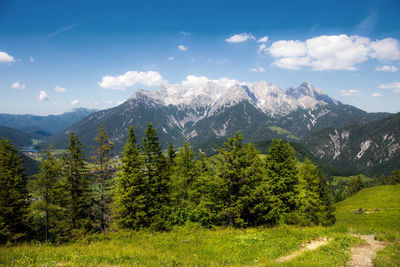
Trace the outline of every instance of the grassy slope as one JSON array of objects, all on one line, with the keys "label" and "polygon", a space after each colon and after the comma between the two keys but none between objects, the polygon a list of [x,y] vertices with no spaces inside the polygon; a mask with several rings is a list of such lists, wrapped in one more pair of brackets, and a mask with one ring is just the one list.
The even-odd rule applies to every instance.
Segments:
[{"label": "grassy slope", "polygon": [[[345,225],[351,227],[355,232],[362,233],[375,233],[378,239],[392,242],[386,248],[378,252],[377,257],[374,261],[375,266],[400,266],[400,184],[396,185],[392,185],[378,186],[362,190],[355,195],[343,201],[336,204],[337,212],[337,224]],[[365,214],[355,214],[352,212],[360,208],[366,209],[368,211],[372,211],[377,208],[381,211]]]}]

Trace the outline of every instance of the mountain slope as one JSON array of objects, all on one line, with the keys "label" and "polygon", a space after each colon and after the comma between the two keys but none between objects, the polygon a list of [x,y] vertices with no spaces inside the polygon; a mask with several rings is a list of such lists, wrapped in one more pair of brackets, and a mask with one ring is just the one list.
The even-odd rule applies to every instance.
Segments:
[{"label": "mountain slope", "polygon": [[41,130],[53,134],[65,129],[84,118],[96,110],[92,110],[83,108],[79,108],[69,112],[67,112],[60,115],[50,115],[46,116],[28,115],[1,114],[0,115],[0,126],[4,126],[19,129],[27,130],[32,131],[36,131]]},{"label": "mountain slope", "polygon": [[30,136],[25,132],[24,131],[8,127],[0,126],[0,139],[9,139],[14,146],[18,148],[23,148],[21,147],[29,146],[31,143],[31,136]]},{"label": "mountain slope", "polygon": [[312,134],[305,139],[305,143],[312,153],[317,157],[331,164],[338,166],[360,170],[372,175],[382,173],[389,174],[395,168],[400,168],[399,164],[400,160],[400,113],[359,126],[355,125],[341,128],[327,128]]}]

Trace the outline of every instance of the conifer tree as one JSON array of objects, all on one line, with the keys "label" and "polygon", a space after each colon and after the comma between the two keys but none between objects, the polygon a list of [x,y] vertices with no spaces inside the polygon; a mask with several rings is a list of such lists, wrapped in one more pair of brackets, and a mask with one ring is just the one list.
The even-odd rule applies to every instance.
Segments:
[{"label": "conifer tree", "polygon": [[258,151],[254,148],[252,144],[242,145],[243,136],[237,133],[234,137],[229,138],[224,144],[225,148],[219,148],[217,162],[218,171],[216,181],[217,204],[219,207],[218,217],[219,223],[229,225],[242,227],[253,224],[254,220],[251,212],[252,208],[252,203],[250,197],[260,181],[262,173],[261,163],[258,157]]},{"label": "conifer tree", "polygon": [[56,233],[61,229],[57,229],[58,223],[62,219],[60,214],[62,209],[61,204],[63,197],[61,190],[61,166],[58,160],[53,155],[51,152],[51,146],[46,150],[45,155],[40,167],[40,172],[37,176],[37,180],[34,181],[33,185],[35,197],[39,199],[32,204],[34,209],[42,212],[44,215],[42,219],[44,227],[44,240],[46,241],[55,239],[57,234]]},{"label": "conifer tree", "polygon": [[111,163],[112,155],[112,151],[114,143],[110,141],[108,136],[104,129],[104,125],[101,125],[98,131],[98,135],[95,139],[97,143],[97,147],[94,147],[95,156],[93,156],[96,165],[95,170],[96,173],[95,178],[96,187],[98,199],[96,199],[96,203],[99,208],[100,212],[100,228],[102,232],[106,231],[106,227],[110,219],[110,210],[112,179],[112,168]]},{"label": "conifer tree", "polygon": [[28,207],[30,199],[26,186],[26,181],[23,172],[21,157],[18,155],[16,150],[9,140],[0,140],[0,243],[4,243],[8,241],[16,241],[25,236],[27,232],[27,221]]},{"label": "conifer tree", "polygon": [[143,177],[148,183],[149,189],[149,193],[148,197],[149,201],[149,207],[147,215],[150,220],[150,227],[156,230],[163,230],[167,229],[169,223],[170,207],[170,201],[169,188],[170,184],[169,175],[166,163],[166,160],[162,153],[162,148],[159,140],[158,139],[156,130],[150,123],[145,131],[145,135],[143,139],[142,149],[143,153],[143,160],[142,173]]},{"label": "conifer tree", "polygon": [[393,185],[398,184],[400,183],[400,170],[396,169],[395,171],[394,169],[389,177],[389,183]]},{"label": "conifer tree", "polygon": [[136,142],[136,137],[132,125],[129,130],[129,136],[123,148],[123,152],[121,160],[121,165],[117,174],[116,186],[114,194],[114,218],[118,225],[124,228],[137,229],[148,227],[150,226],[150,219],[148,215],[148,211],[150,207],[150,193],[149,182],[142,172],[142,158],[139,152],[139,148]]},{"label": "conifer tree", "polygon": [[294,150],[289,143],[285,143],[281,140],[273,140],[269,150],[269,153],[267,158],[266,173],[266,183],[268,187],[269,202],[267,206],[269,210],[266,211],[265,219],[267,224],[275,224],[283,222],[288,223],[293,223],[292,219],[297,220],[291,216],[293,216],[298,208],[297,202],[298,196],[297,185],[298,187],[298,178],[297,161],[294,157]]},{"label": "conifer tree", "polygon": [[319,176],[320,174],[315,166],[307,157],[304,162],[300,165],[298,175],[299,173],[299,177],[298,194],[297,199],[299,207],[299,215],[301,218],[301,224],[312,224],[316,225],[319,224],[319,220],[323,209],[321,200],[319,194],[320,178]]},{"label": "conifer tree", "polygon": [[67,216],[70,221],[69,230],[76,230],[80,229],[85,230],[91,230],[93,218],[91,216],[91,199],[92,195],[88,173],[84,155],[82,151],[82,145],[79,140],[78,137],[71,132],[69,136],[69,142],[67,150],[62,158],[63,167],[64,185],[68,193],[67,198]]},{"label": "conifer tree", "polygon": [[357,177],[350,180],[349,184],[346,190],[347,195],[352,195],[356,193],[362,189],[364,188],[364,184],[362,180],[360,175],[357,175]]},{"label": "conifer tree", "polygon": [[175,161],[176,153],[174,148],[172,142],[169,142],[168,148],[167,151],[167,155],[166,162],[168,171],[171,175],[172,170],[175,165]]},{"label": "conifer tree", "polygon": [[176,165],[172,168],[171,183],[171,196],[174,208],[174,223],[182,224],[190,220],[191,214],[195,209],[198,204],[199,198],[197,191],[198,189],[195,185],[199,175],[195,160],[195,154],[186,141],[183,146],[179,150],[174,161]]},{"label": "conifer tree", "polygon": [[318,187],[319,199],[321,200],[322,204],[321,214],[320,216],[319,223],[325,226],[332,225],[336,222],[335,211],[335,207],[333,206],[332,195],[331,191],[329,188],[326,177],[322,174],[322,172],[318,169],[319,182]]}]

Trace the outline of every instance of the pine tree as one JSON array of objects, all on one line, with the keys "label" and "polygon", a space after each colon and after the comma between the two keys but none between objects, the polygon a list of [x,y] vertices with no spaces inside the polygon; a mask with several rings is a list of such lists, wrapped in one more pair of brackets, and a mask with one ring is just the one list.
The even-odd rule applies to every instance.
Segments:
[{"label": "pine tree", "polygon": [[321,214],[320,216],[319,223],[325,226],[332,225],[336,222],[335,211],[335,207],[333,206],[332,195],[331,191],[329,188],[326,177],[322,174],[322,173],[318,168],[319,180],[318,187],[319,199],[321,200],[322,204]]},{"label": "pine tree", "polygon": [[37,180],[34,181],[33,185],[36,201],[32,203],[33,209],[43,213],[43,219],[42,217],[44,228],[44,241],[53,240],[57,237],[56,235],[52,236],[49,234],[58,232],[57,226],[60,219],[61,221],[60,214],[61,209],[60,203],[62,200],[62,195],[60,191],[61,181],[61,167],[59,161],[55,158],[51,152],[51,146],[46,150],[45,155],[40,167],[40,172],[37,176]]},{"label": "pine tree", "polygon": [[173,169],[175,165],[175,161],[176,153],[174,148],[172,142],[169,142],[168,148],[167,151],[167,155],[166,162],[168,171],[171,175],[172,169]]},{"label": "pine tree", "polygon": [[399,184],[400,182],[400,170],[396,169],[395,171],[394,169],[388,179],[390,184],[395,185],[395,184]]},{"label": "pine tree", "polygon": [[18,155],[16,150],[9,140],[0,140],[0,243],[4,243],[8,241],[16,241],[27,235],[27,223],[28,207],[30,199],[26,186],[26,181],[23,172],[21,157]]},{"label": "pine tree", "polygon": [[269,195],[268,205],[267,206],[269,209],[264,217],[267,224],[272,224],[272,225],[283,222],[286,223],[295,223],[296,218],[292,217],[298,208],[297,202],[298,196],[297,188],[299,183],[298,178],[297,161],[294,157],[294,150],[289,143],[285,143],[281,140],[273,140],[269,150],[269,153],[267,159],[265,183],[268,188],[267,194]]},{"label": "pine tree", "polygon": [[149,190],[149,182],[142,172],[142,158],[139,152],[139,148],[136,142],[136,137],[132,125],[129,130],[129,136],[123,148],[123,154],[121,160],[121,165],[117,174],[116,186],[114,194],[114,218],[118,225],[124,228],[135,229],[145,228],[150,226],[150,219],[148,215],[148,211],[150,207],[151,192]]},{"label": "pine tree", "polygon": [[93,218],[91,216],[91,199],[92,195],[88,173],[84,155],[82,151],[82,146],[77,136],[71,132],[69,136],[69,142],[67,150],[62,158],[64,182],[65,189],[68,193],[67,198],[67,215],[69,219],[69,230],[91,230]]},{"label": "pine tree", "polygon": [[98,131],[98,135],[95,139],[97,143],[97,148],[95,147],[93,148],[95,152],[95,156],[93,156],[96,165],[95,170],[96,174],[95,178],[96,188],[98,196],[98,199],[96,199],[96,203],[100,210],[100,228],[102,232],[106,231],[106,228],[110,219],[110,211],[112,179],[112,168],[111,163],[112,155],[112,151],[114,143],[110,141],[108,136],[104,129],[104,125],[101,125]]},{"label": "pine tree", "polygon": [[261,178],[262,173],[261,168],[261,163],[258,157],[258,151],[250,144],[243,146],[242,144],[243,136],[237,133],[234,137],[230,138],[224,144],[225,148],[218,148],[217,164],[218,170],[215,187],[216,185],[217,200],[219,207],[218,218],[220,224],[236,226],[240,227],[254,224],[254,219],[251,212],[252,206],[250,196],[257,186]]},{"label": "pine tree", "polygon": [[307,158],[306,158],[303,164],[300,165],[298,175],[299,173],[299,178],[298,195],[297,199],[299,207],[299,215],[303,220],[299,223],[306,224],[311,224],[318,225],[321,214],[322,210],[322,202],[319,196],[319,184],[320,180],[319,173],[315,165]]},{"label": "pine tree", "polygon": [[149,207],[147,216],[150,218],[150,228],[157,230],[163,230],[167,229],[169,223],[170,207],[170,197],[169,192],[170,180],[165,158],[162,153],[162,148],[159,140],[158,139],[156,130],[150,123],[144,133],[142,148],[143,154],[143,159],[142,176],[148,181],[149,189]]},{"label": "pine tree", "polygon": [[356,193],[362,189],[364,188],[364,184],[362,180],[360,175],[357,175],[357,177],[350,180],[349,184],[346,190],[347,195],[352,195]]},{"label": "pine tree", "polygon": [[198,189],[195,185],[199,175],[196,164],[194,151],[191,149],[189,144],[186,141],[183,146],[179,150],[174,161],[176,165],[172,168],[171,183],[171,196],[174,208],[174,223],[181,224],[191,220],[192,213],[198,204],[199,198],[197,191]]}]

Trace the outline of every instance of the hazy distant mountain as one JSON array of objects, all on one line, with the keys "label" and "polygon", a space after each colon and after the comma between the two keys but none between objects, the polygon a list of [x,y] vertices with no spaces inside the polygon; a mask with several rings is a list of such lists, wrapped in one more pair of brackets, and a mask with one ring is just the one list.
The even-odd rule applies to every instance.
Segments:
[{"label": "hazy distant mountain", "polygon": [[396,168],[400,168],[400,113],[386,117],[386,118],[371,122],[361,126],[354,125],[341,128],[328,128],[312,134],[305,139],[305,143],[312,153],[317,157],[331,164],[338,166],[360,170],[372,174],[389,173]]},{"label": "hazy distant mountain", "polygon": [[49,115],[47,116],[29,115],[0,114],[0,126],[4,126],[19,129],[26,130],[32,132],[39,131],[43,131],[52,134],[54,134],[69,127],[70,126],[96,111],[96,110],[81,108],[77,108],[70,112],[67,112],[60,115]]},{"label": "hazy distant mountain", "polygon": [[139,90],[129,99],[119,106],[106,110],[95,112],[66,130],[49,139],[56,147],[66,147],[69,132],[74,131],[88,148],[92,146],[99,126],[104,125],[105,129],[115,143],[115,151],[119,153],[126,139],[129,126],[133,125],[140,141],[147,124],[151,122],[158,131],[158,135],[164,145],[171,141],[176,145],[180,146],[184,140],[190,141],[193,145],[198,147],[210,140],[228,137],[240,130],[248,141],[262,141],[273,138],[284,138],[290,140],[298,140],[306,136],[310,133],[325,127],[342,126],[355,123],[361,125],[382,117],[388,114],[370,114],[351,106],[345,105],[329,97],[321,90],[305,82],[295,89],[291,88],[283,90],[274,85],[262,81],[249,84],[231,84],[227,86],[213,82],[209,82],[202,86],[194,87],[175,85],[165,85],[156,90],[149,91]]}]

